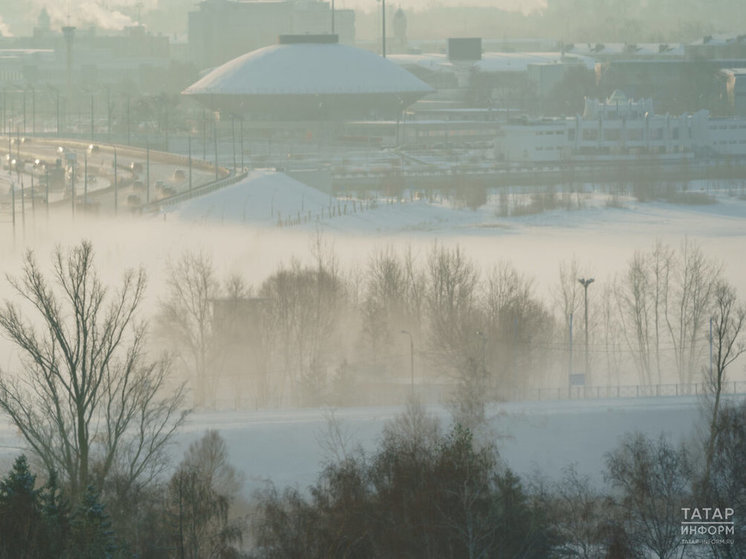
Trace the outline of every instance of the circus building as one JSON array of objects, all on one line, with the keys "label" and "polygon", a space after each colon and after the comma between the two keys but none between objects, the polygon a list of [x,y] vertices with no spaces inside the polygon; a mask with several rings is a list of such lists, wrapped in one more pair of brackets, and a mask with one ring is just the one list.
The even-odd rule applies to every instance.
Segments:
[{"label": "circus building", "polygon": [[404,109],[434,90],[409,72],[388,60],[368,51],[339,43],[335,34],[319,35],[281,35],[277,44],[259,49],[238,57],[214,69],[184,91],[183,95],[192,96],[213,110],[255,120],[295,120],[340,121],[352,119],[396,119]]}]

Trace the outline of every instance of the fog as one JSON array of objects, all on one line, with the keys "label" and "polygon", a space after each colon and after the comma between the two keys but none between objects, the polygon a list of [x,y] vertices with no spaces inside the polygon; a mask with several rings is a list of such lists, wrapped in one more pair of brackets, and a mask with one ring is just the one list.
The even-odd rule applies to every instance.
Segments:
[{"label": "fog", "polygon": [[[181,216],[177,210],[145,217],[138,215],[124,217],[79,215],[72,221],[68,209],[55,208],[48,219],[43,214],[26,216],[25,232],[18,223],[15,242],[7,235],[1,250],[5,273],[17,276],[25,250],[33,250],[43,264],[55,247],[71,247],[83,240],[92,240],[101,276],[109,285],[116,286],[126,268],[143,268],[148,274],[148,290],[140,315],[154,324],[168,295],[168,269],[187,253],[208,255],[216,282],[222,287],[232,277],[240,277],[251,296],[260,296],[263,283],[279,271],[289,269],[294,262],[313,270],[319,263],[320,252],[346,286],[345,300],[356,310],[339,314],[333,346],[322,350],[329,376],[343,359],[353,367],[371,360],[356,312],[363,312],[370,288],[370,265],[376,257],[387,252],[401,259],[409,254],[417,271],[426,272],[435,249],[461,250],[484,287],[494,271],[507,264],[527,279],[534,297],[560,325],[563,319],[557,298],[562,268],[574,263],[578,276],[596,278],[590,291],[593,321],[600,320],[601,307],[624,276],[635,254],[648,253],[658,241],[677,251],[686,244],[700,248],[706,257],[722,267],[723,276],[734,285],[742,298],[746,276],[746,262],[733,256],[743,248],[745,203],[735,200],[697,208],[658,203],[629,205],[623,209],[593,205],[591,193],[586,209],[556,210],[523,217],[501,217],[491,209],[468,210],[442,202],[383,202],[360,216],[338,216],[313,224],[292,226],[233,224]],[[417,324],[418,383],[453,382],[453,377],[428,356],[432,350],[427,323]],[[535,364],[525,372],[526,386],[551,390],[564,386],[563,366],[550,375]],[[404,369],[398,373],[385,365],[385,379],[405,378],[407,351],[404,336],[393,336],[388,358]],[[607,372],[598,385],[634,385],[642,382],[629,370],[619,378]],[[274,211],[291,215],[298,198],[273,199]],[[239,404],[243,406],[287,406],[293,399]],[[189,364],[179,364],[175,369],[193,380]],[[551,339],[567,352],[561,329]],[[734,366],[730,380],[745,379],[741,367]],[[222,398],[210,404],[231,408],[238,404]],[[387,326],[393,332],[407,325],[406,321]],[[5,298],[12,296],[6,281],[1,292]],[[418,216],[413,223],[403,217],[416,211]],[[576,335],[582,334],[582,321],[577,318]],[[4,354],[12,355],[11,347],[4,342]],[[374,402],[389,403],[382,394]],[[601,329],[592,338],[600,343]],[[447,397],[440,391],[433,401]],[[664,382],[674,382],[673,377],[665,377]],[[401,396],[392,393],[393,403]]]},{"label": "fog", "polygon": [[[303,0],[283,2],[144,0],[0,2],[0,411],[0,555],[6,555],[4,473],[17,452],[29,452],[35,471],[60,474],[61,488],[75,500],[95,485],[126,548],[145,558],[144,548],[184,550],[185,537],[172,520],[194,528],[191,544],[219,541],[228,557],[311,556],[310,547],[291,553],[284,543],[328,538],[313,549],[354,549],[337,537],[370,546],[357,557],[418,556],[393,539],[424,549],[449,549],[452,556],[519,556],[493,527],[531,518],[558,538],[537,538],[535,559],[585,552],[587,556],[687,556],[675,513],[694,502],[746,511],[743,484],[746,353],[746,8],[741,1],[415,0],[401,5],[355,0]],[[443,490],[417,521],[391,522],[403,531],[390,541],[379,519],[397,518],[397,503],[380,515],[386,495],[410,495],[398,476]],[[648,542],[627,508],[638,497],[666,502],[661,517],[675,543]],[[638,467],[673,484],[624,496]],[[84,271],[89,243],[103,292]],[[148,281],[141,299],[137,280],[123,280],[129,270],[143,270]],[[126,327],[120,337],[96,320],[112,316]],[[580,506],[593,525],[567,528]],[[183,496],[206,507],[186,519]],[[365,503],[368,517],[346,509],[350,502]],[[39,264],[40,274],[24,278],[30,259]],[[310,527],[307,534],[290,530],[282,521]],[[484,535],[464,544],[475,525]],[[508,501],[518,509],[493,516]],[[511,526],[505,533],[522,534],[527,525]]]}]

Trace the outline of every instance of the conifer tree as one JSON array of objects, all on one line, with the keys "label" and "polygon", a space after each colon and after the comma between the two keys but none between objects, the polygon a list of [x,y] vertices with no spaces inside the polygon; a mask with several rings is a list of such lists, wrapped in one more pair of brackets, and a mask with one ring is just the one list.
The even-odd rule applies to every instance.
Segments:
[{"label": "conifer tree", "polygon": [[78,559],[110,559],[116,550],[114,534],[109,517],[103,505],[100,501],[98,494],[92,486],[88,486],[87,490],[81,497],[71,515],[67,557]]}]

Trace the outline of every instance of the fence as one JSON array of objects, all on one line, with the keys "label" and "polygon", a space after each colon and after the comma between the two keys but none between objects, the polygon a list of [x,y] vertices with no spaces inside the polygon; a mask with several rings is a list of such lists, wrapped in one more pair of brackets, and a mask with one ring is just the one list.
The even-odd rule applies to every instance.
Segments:
[{"label": "fence", "polygon": [[142,206],[142,212],[151,212],[158,211],[165,208],[220,189],[240,181],[248,176],[248,172],[243,172],[238,174],[231,173],[226,177],[169,197]]},{"label": "fence", "polygon": [[[591,399],[642,398],[691,396],[701,396],[712,393],[708,383],[699,383],[662,384],[646,385],[570,386],[563,387],[526,389],[513,391],[508,399],[517,401],[546,400]],[[722,393],[731,395],[746,394],[746,381],[731,381],[724,384],[722,388]]]}]

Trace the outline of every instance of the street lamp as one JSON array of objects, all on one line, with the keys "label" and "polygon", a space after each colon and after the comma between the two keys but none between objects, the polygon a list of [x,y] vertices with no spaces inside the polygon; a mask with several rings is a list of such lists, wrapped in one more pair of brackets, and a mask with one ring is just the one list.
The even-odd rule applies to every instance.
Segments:
[{"label": "street lamp", "polygon": [[589,348],[588,325],[588,286],[594,282],[594,278],[579,278],[578,281],[584,287],[585,325],[585,366],[586,384],[588,383],[589,369]]},{"label": "street lamp", "polygon": [[410,365],[411,387],[411,391],[412,397],[414,394],[414,350],[413,339],[412,335],[409,331],[405,330],[401,330],[401,333],[409,336],[410,346]]},{"label": "street lamp", "polygon": [[386,0],[380,0],[382,7],[382,25],[381,23],[382,31],[382,57],[386,59],[386,11],[385,6]]}]

